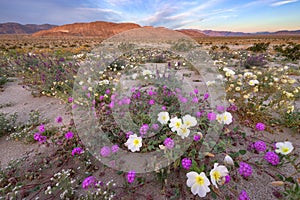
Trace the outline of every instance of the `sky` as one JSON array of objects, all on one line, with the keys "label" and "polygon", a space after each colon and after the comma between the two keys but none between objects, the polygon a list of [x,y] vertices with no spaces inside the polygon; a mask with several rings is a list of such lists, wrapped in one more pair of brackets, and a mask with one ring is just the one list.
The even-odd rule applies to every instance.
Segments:
[{"label": "sky", "polygon": [[11,22],[15,22],[23,24],[43,24],[47,23],[57,25],[68,24],[78,22],[107,21],[120,23],[123,22],[131,22],[139,24],[143,26],[161,26],[173,29],[189,29],[235,31],[250,32],[288,30],[300,30],[300,0],[202,0],[0,0],[0,23]]}]

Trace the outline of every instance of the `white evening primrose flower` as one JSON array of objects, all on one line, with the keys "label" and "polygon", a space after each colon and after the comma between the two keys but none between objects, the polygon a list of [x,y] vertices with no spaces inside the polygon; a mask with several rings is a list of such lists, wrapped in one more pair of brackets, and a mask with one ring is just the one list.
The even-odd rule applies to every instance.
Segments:
[{"label": "white evening primrose flower", "polygon": [[217,81],[207,81],[206,84],[208,86],[214,85],[216,82]]},{"label": "white evening primrose flower", "polygon": [[218,114],[216,118],[219,123],[229,125],[231,122],[232,124],[232,118],[233,118],[230,112],[225,111],[223,114]]},{"label": "white evening primrose flower", "polygon": [[210,176],[212,184],[217,188],[218,188],[218,187],[217,183],[221,183],[223,178],[224,177],[228,175],[229,174],[228,170],[225,166],[221,165],[220,164],[220,167],[218,163],[214,163],[214,167],[210,172]]},{"label": "white evening primrose flower", "polygon": [[150,75],[153,73],[151,71],[146,69],[147,70],[143,70],[142,74],[143,76]]},{"label": "white evening primrose flower", "polygon": [[234,162],[231,156],[227,155],[226,155],[224,159],[224,164],[230,166],[230,165],[233,166],[234,164]]},{"label": "white evening primrose flower", "polygon": [[249,83],[250,86],[253,86],[260,83],[259,82],[258,80],[250,80]]},{"label": "white evening primrose flower", "polygon": [[133,152],[140,151],[140,149],[142,146],[142,138],[137,136],[136,134],[132,134],[134,135],[130,135],[126,143],[125,142],[125,146],[127,146],[129,150],[131,150]]},{"label": "white evening primrose flower", "polygon": [[251,72],[245,72],[243,76],[245,77],[243,78],[248,78],[253,76],[253,73]]},{"label": "white evening primrose flower", "polygon": [[189,128],[195,126],[196,126],[197,122],[196,118],[191,116],[192,115],[187,114],[189,115],[186,115],[182,117],[183,123],[187,128]]},{"label": "white evening primrose flower", "polygon": [[170,122],[169,126],[173,132],[174,132],[180,129],[182,125],[182,120],[176,117],[175,117],[171,119]]},{"label": "white evening primrose flower", "polygon": [[167,124],[169,120],[170,119],[169,114],[168,112],[160,112],[158,115],[158,121],[162,124]]},{"label": "white evening primrose flower", "polygon": [[210,181],[209,180],[206,176],[204,172],[202,172],[199,174],[196,172],[193,171],[186,174],[187,178],[188,178],[186,183],[188,187],[191,187],[191,192],[195,195],[199,194],[197,195],[200,197],[205,197],[208,192],[210,192],[210,188],[208,186],[210,185]]},{"label": "white evening primrose flower", "polygon": [[189,136],[190,132],[190,131],[187,127],[187,126],[183,124],[179,129],[178,131],[177,129],[177,134],[183,139]]},{"label": "white evening primrose flower", "polygon": [[132,74],[132,79],[135,80],[137,78],[138,74],[137,73],[133,73],[135,74]]},{"label": "white evening primrose flower", "polygon": [[291,142],[287,141],[285,142],[277,142],[275,145],[277,149],[276,148],[275,152],[278,153],[285,155],[289,154],[294,148]]}]

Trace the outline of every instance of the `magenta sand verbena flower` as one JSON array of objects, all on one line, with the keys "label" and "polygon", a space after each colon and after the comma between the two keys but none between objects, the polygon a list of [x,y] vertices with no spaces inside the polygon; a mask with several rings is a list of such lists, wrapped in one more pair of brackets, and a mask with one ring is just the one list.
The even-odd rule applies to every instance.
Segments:
[{"label": "magenta sand verbena flower", "polygon": [[134,171],[129,171],[127,174],[127,179],[128,183],[133,183],[135,179],[136,172]]},{"label": "magenta sand verbena flower", "polygon": [[242,190],[239,195],[239,196],[238,200],[250,200],[250,198],[248,196],[247,192],[244,190]]},{"label": "magenta sand verbena flower", "polygon": [[75,154],[79,154],[78,155],[82,153],[84,151],[79,147],[75,147],[72,151],[72,156],[74,156]]},{"label": "magenta sand verbena flower", "polygon": [[92,176],[88,176],[90,177],[85,178],[82,184],[82,188],[85,189],[89,189],[87,188],[91,187],[95,186],[96,182],[95,178]]},{"label": "magenta sand verbena flower", "polygon": [[111,147],[111,151],[114,153],[117,153],[119,149],[119,147],[116,143],[116,145],[114,145]]},{"label": "magenta sand verbena flower", "polygon": [[263,131],[265,128],[265,124],[264,124],[260,122],[256,124],[256,129],[259,131]]},{"label": "magenta sand verbena flower", "polygon": [[252,175],[252,167],[248,164],[244,162],[240,162],[239,165],[240,165],[239,170],[240,175],[244,177],[245,178],[250,177],[248,176]]},{"label": "magenta sand verbena flower", "polygon": [[68,140],[73,138],[74,134],[70,131],[65,134],[65,138],[68,139]]},{"label": "magenta sand verbena flower", "polygon": [[270,151],[266,153],[264,157],[266,161],[275,166],[276,165],[278,165],[280,161],[280,160],[279,156],[274,152]]},{"label": "magenta sand verbena flower", "polygon": [[102,157],[106,157],[110,156],[111,151],[110,147],[106,146],[105,146],[101,148],[100,153],[100,154]]},{"label": "magenta sand verbena flower", "polygon": [[167,138],[164,140],[164,144],[167,149],[172,149],[174,146],[174,140],[173,142],[172,138]]},{"label": "magenta sand verbena flower", "polygon": [[267,149],[265,142],[261,141],[256,141],[253,145],[256,151],[261,152],[266,151],[266,147]]},{"label": "magenta sand verbena flower", "polygon": [[183,168],[187,170],[189,170],[192,165],[192,161],[191,160],[187,158],[183,158],[181,163]]}]

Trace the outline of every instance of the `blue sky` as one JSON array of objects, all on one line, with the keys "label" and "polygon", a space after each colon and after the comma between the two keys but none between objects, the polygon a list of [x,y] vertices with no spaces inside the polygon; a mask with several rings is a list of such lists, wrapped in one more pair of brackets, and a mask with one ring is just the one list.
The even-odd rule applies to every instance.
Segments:
[{"label": "blue sky", "polygon": [[180,29],[191,28],[203,30],[222,30],[252,32],[261,31],[292,30],[300,29],[300,0],[207,0],[132,0],[0,0],[0,23],[9,22],[16,22],[24,24],[42,24],[47,23],[59,25],[78,22],[104,21],[119,22],[133,22],[142,25],[162,26],[174,29]]}]

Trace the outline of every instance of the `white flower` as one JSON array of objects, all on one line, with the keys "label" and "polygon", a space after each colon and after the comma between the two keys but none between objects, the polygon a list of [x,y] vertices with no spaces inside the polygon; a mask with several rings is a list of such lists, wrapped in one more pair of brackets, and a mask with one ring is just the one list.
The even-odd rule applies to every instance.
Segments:
[{"label": "white flower", "polygon": [[250,80],[249,83],[250,86],[253,86],[260,83],[259,82],[258,80]]},{"label": "white flower", "polygon": [[126,143],[125,142],[125,146],[127,146],[129,150],[133,151],[131,152],[140,151],[140,147],[142,147],[142,139],[141,137],[137,137],[137,135],[135,134],[131,135],[130,135]]},{"label": "white flower", "polygon": [[160,112],[158,115],[158,121],[162,124],[167,124],[169,120],[170,119],[169,114],[168,112]]},{"label": "white flower", "polygon": [[191,191],[194,195],[198,194],[199,197],[205,197],[206,195],[206,193],[210,192],[210,190],[208,186],[210,185],[210,181],[209,180],[206,176],[204,172],[202,172],[199,174],[196,172],[192,171],[192,172],[187,173],[187,177],[188,179],[186,183],[188,187],[191,187]]},{"label": "white flower", "polygon": [[208,86],[214,85],[216,82],[217,81],[207,81],[206,84]]},{"label": "white flower", "polygon": [[183,120],[183,124],[186,125],[187,129],[188,128],[195,126],[196,126],[197,122],[196,118],[191,116],[192,115],[186,115],[182,117]]},{"label": "white flower", "polygon": [[133,73],[135,74],[132,74],[132,79],[135,80],[137,78],[138,74],[137,73]]},{"label": "white flower", "polygon": [[146,69],[147,70],[143,70],[142,74],[144,75],[142,76],[150,75],[153,73],[151,71]]},{"label": "white flower", "polygon": [[234,71],[230,69],[225,67],[224,69],[223,67],[223,71],[227,72],[225,74],[225,76],[229,77],[235,75],[235,72]]},{"label": "white flower", "polygon": [[225,111],[223,114],[217,114],[216,118],[218,122],[222,124],[227,124],[228,126],[231,122],[232,124],[232,118],[233,118],[230,112]]},{"label": "white flower", "polygon": [[275,151],[276,153],[280,153],[284,155],[286,155],[290,153],[294,148],[291,142],[285,141],[287,142],[277,142],[275,145],[277,149]]},{"label": "white flower", "polygon": [[224,159],[224,163],[225,165],[229,165],[233,166],[234,164],[234,162],[231,156],[227,155],[226,155]]},{"label": "white flower", "polygon": [[171,119],[170,122],[169,126],[174,133],[176,131],[179,130],[182,125],[182,120],[176,117],[175,117]]},{"label": "white flower", "polygon": [[245,72],[243,76],[244,76],[244,78],[252,77],[253,75],[253,73],[251,72]]},{"label": "white flower", "polygon": [[212,184],[217,188],[218,188],[218,187],[217,183],[221,184],[220,183],[223,179],[223,177],[227,176],[229,172],[228,171],[226,167],[222,165],[218,166],[220,164],[216,163],[215,162],[214,167],[210,172],[210,176]]},{"label": "white flower", "polygon": [[187,127],[186,125],[180,125],[182,126],[178,129],[180,130],[177,130],[177,134],[183,139],[189,136],[190,132],[190,131]]}]

